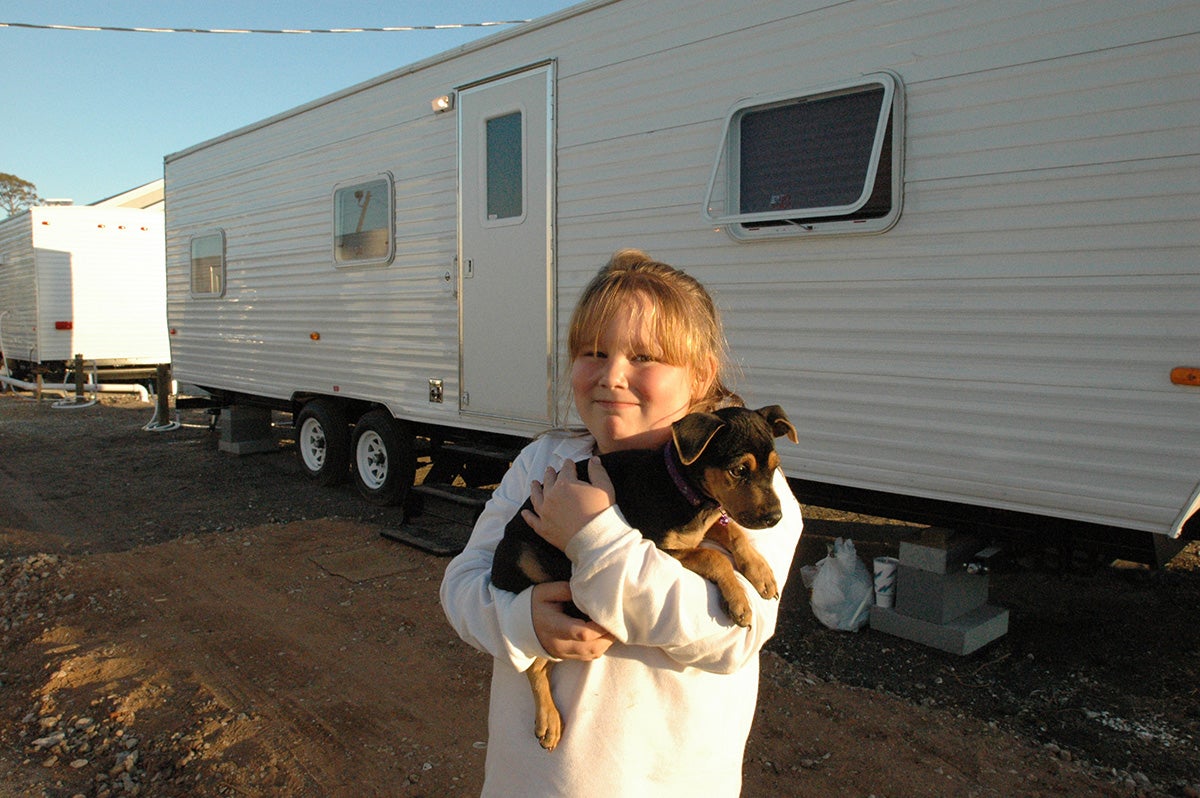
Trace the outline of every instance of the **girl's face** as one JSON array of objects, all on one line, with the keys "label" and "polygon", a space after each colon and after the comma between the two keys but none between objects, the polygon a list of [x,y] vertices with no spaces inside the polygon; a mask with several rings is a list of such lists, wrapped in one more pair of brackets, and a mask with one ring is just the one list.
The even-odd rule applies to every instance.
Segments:
[{"label": "girl's face", "polygon": [[600,332],[593,352],[585,349],[572,362],[572,386],[576,408],[584,424],[596,439],[600,453],[631,449],[648,448],[665,444],[670,436],[670,425],[688,413],[692,400],[693,377],[690,369],[661,362],[661,348],[653,338],[650,324],[644,320],[650,311],[649,303],[643,299],[626,313],[617,313]]}]

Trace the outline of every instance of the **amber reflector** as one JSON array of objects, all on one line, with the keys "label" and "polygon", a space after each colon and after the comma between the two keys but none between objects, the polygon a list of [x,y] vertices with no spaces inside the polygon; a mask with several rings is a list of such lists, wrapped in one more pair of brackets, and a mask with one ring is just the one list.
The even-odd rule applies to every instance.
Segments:
[{"label": "amber reflector", "polygon": [[1200,387],[1200,367],[1177,367],[1172,370],[1171,375],[1171,382],[1177,385],[1192,386],[1196,386]]}]

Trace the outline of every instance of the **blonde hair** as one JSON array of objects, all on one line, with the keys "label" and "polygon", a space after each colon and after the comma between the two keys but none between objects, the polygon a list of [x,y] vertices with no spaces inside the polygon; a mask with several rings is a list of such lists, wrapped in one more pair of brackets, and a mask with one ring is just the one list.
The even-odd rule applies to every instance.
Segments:
[{"label": "blonde hair", "polygon": [[571,318],[567,341],[570,360],[593,350],[603,330],[618,313],[637,313],[642,298],[649,304],[649,311],[642,319],[661,348],[659,355],[664,362],[689,369],[694,379],[691,411],[712,410],[725,405],[742,403],[724,384],[728,363],[727,347],[719,314],[708,292],[699,281],[682,271],[652,259],[644,252],[634,249],[624,249],[615,253],[583,291]]}]

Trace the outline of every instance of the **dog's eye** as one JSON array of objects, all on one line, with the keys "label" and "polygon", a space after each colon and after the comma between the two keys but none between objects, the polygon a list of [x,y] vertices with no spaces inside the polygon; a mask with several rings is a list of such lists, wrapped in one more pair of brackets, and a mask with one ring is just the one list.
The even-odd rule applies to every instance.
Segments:
[{"label": "dog's eye", "polygon": [[749,474],[749,468],[744,464],[739,464],[727,470],[731,477],[738,480],[745,480]]}]

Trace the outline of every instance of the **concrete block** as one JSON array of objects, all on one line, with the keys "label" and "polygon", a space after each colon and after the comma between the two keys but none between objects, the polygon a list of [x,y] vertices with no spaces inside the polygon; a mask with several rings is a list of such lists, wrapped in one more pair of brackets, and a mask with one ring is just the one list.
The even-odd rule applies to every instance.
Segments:
[{"label": "concrete block", "polygon": [[220,451],[241,455],[259,452],[273,451],[278,448],[271,424],[271,411],[266,408],[236,405],[222,409],[218,423],[219,436],[218,447]]},{"label": "concrete block", "polygon": [[899,547],[899,559],[901,564],[933,573],[945,574],[962,570],[963,564],[971,560],[974,554],[986,545],[986,541],[978,536],[941,528],[931,527],[912,538],[901,541]]},{"label": "concrete block", "polygon": [[898,568],[894,608],[901,614],[932,623],[945,623],[964,615],[986,604],[988,597],[988,579],[986,575],[974,575],[961,571],[956,573],[940,574],[902,564]]},{"label": "concrete block", "polygon": [[891,608],[873,607],[870,616],[870,624],[873,629],[953,654],[967,655],[1006,634],[1008,629],[1009,610],[991,605],[985,605],[946,624],[937,624],[903,615]]}]

